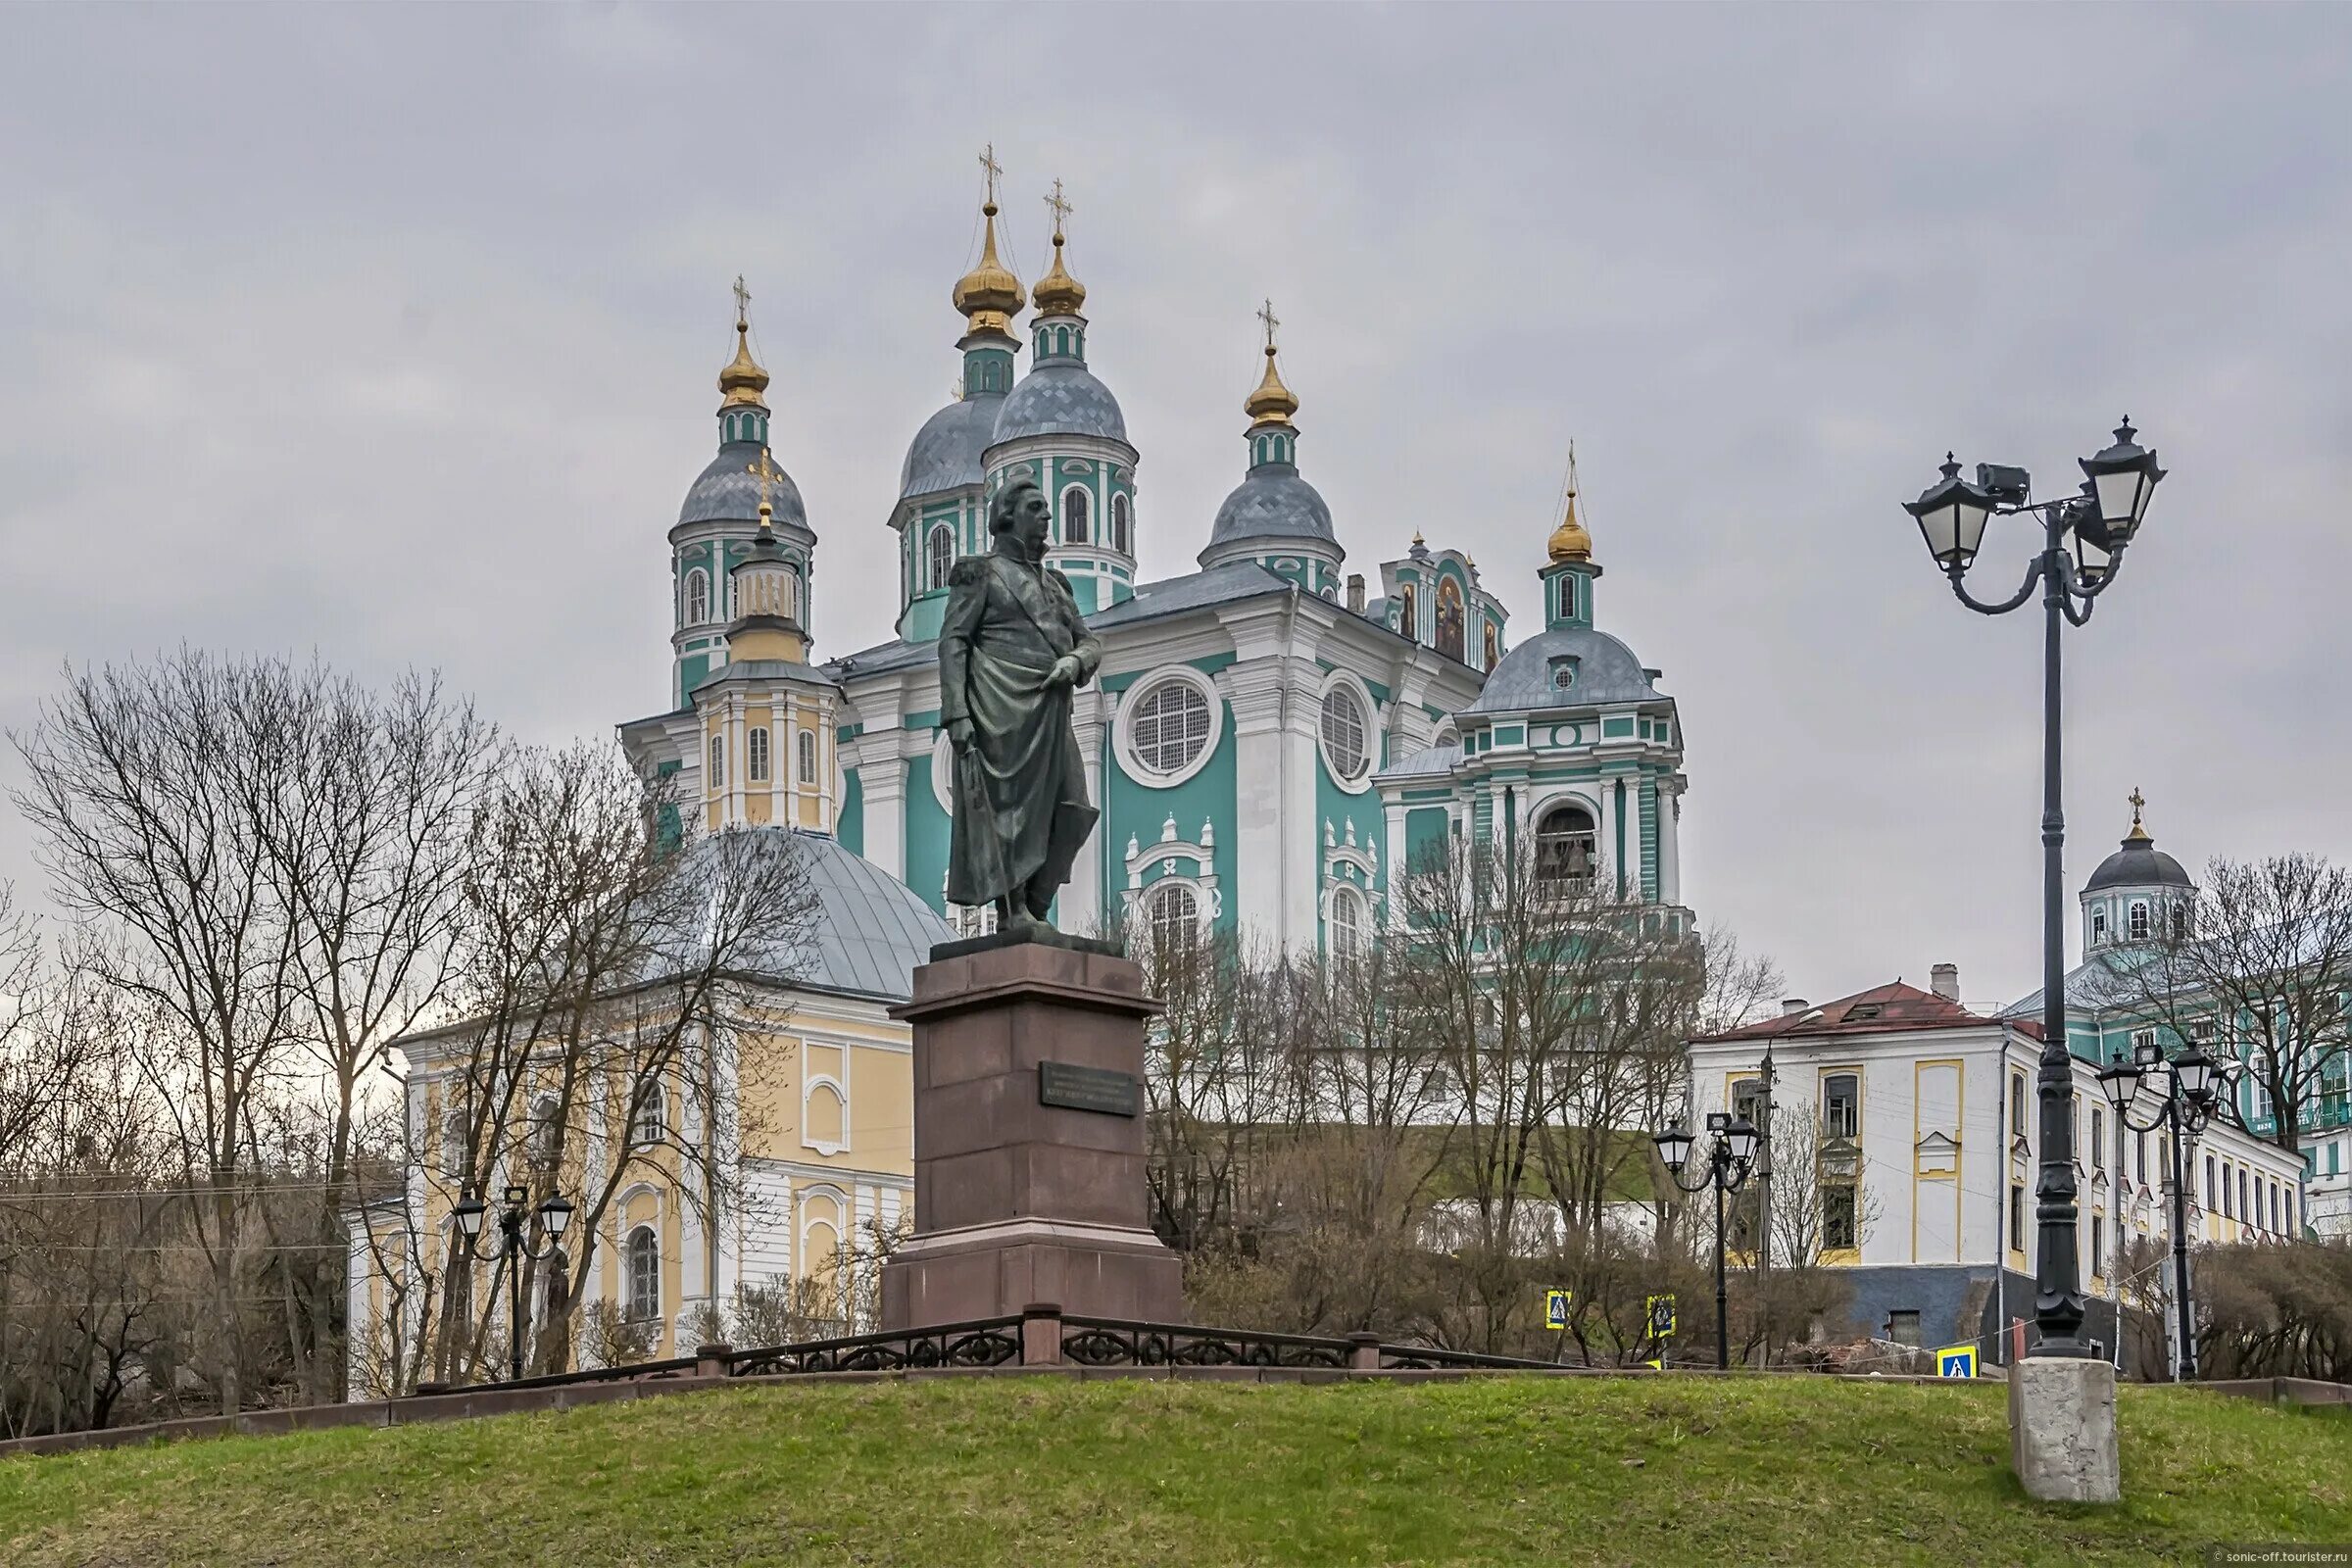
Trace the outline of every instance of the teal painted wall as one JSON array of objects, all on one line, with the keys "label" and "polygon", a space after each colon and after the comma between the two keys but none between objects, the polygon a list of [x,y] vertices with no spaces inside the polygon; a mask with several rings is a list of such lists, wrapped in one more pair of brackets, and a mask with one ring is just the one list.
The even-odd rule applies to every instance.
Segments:
[{"label": "teal painted wall", "polygon": [[944,892],[952,820],[935,798],[931,781],[932,756],[928,751],[906,760],[905,814],[906,840],[905,880],[908,887],[936,910],[945,911]]},{"label": "teal painted wall", "polygon": [[862,856],[864,852],[864,835],[862,817],[862,783],[858,769],[847,769],[842,798],[838,805],[836,820],[836,837],[843,846],[854,854]]},{"label": "teal painted wall", "polygon": [[1159,786],[1130,774],[1119,760],[1115,746],[1105,749],[1103,819],[1103,906],[1106,920],[1122,908],[1127,891],[1126,853],[1131,836],[1143,850],[1159,841],[1167,817],[1173,812],[1180,841],[1197,842],[1204,819],[1214,822],[1216,841],[1211,850],[1213,868],[1223,897],[1219,928],[1231,928],[1237,917],[1236,744],[1233,715],[1227,707],[1215,750],[1196,774],[1174,787]]}]

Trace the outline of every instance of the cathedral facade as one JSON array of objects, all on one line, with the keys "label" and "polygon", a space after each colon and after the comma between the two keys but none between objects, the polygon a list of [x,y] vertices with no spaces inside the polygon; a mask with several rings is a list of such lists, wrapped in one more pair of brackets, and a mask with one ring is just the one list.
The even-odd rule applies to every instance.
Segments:
[{"label": "cathedral facade", "polygon": [[[692,485],[669,536],[674,612],[669,710],[620,726],[632,761],[706,828],[773,824],[826,836],[901,881],[957,931],[977,935],[994,917],[945,901],[952,807],[936,643],[954,563],[989,549],[989,498],[1016,477],[1038,484],[1054,511],[1049,564],[1065,575],[1104,653],[1098,678],[1078,694],[1076,726],[1100,821],[1053,913],[1066,930],[1233,933],[1291,952],[1340,956],[1391,920],[1390,880],[1435,842],[1526,834],[1543,862],[1663,907],[1680,919],[1681,721],[1657,675],[1594,621],[1592,543],[1577,514],[1574,482],[1541,568],[1545,627],[1511,647],[1503,606],[1467,554],[1413,538],[1372,574],[1350,571],[1339,522],[1300,466],[1299,402],[1283,380],[1269,307],[1262,365],[1245,400],[1240,480],[1210,519],[1153,518],[1145,503],[1144,458],[1110,387],[1097,371],[1086,289],[1069,270],[1057,189],[1051,269],[1028,290],[1002,261],[992,188],[978,262],[951,291],[962,322],[960,394],[914,430],[887,519],[813,520],[789,473],[790,433],[771,431],[767,372],[755,362],[740,307],[736,356],[719,376],[718,452]],[[820,662],[811,654],[819,536],[844,527],[887,532],[899,568],[896,637]],[[1147,582],[1137,568],[1146,529],[1184,530],[1200,540],[1195,570]]]}]

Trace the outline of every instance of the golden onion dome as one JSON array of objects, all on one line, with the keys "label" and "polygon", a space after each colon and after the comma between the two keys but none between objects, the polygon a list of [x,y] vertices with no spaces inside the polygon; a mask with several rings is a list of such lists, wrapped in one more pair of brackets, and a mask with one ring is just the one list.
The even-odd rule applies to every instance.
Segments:
[{"label": "golden onion dome", "polygon": [[719,374],[717,383],[724,396],[724,406],[750,405],[763,407],[762,396],[769,383],[769,374],[753,359],[748,346],[748,320],[738,316],[738,346],[734,358]]},{"label": "golden onion dome", "polygon": [[1245,411],[1253,422],[1288,422],[1298,409],[1298,400],[1282,381],[1276,364],[1277,349],[1270,344],[1264,351],[1266,365],[1261,381],[1245,401]]},{"label": "golden onion dome", "polygon": [[1592,539],[1578,517],[1576,507],[1576,492],[1572,487],[1567,493],[1565,511],[1561,522],[1551,533],[1547,542],[1548,559],[1554,564],[1591,562]]},{"label": "golden onion dome", "polygon": [[1057,223],[1053,239],[1054,253],[1051,269],[1038,282],[1032,293],[1039,316],[1073,316],[1079,314],[1086,297],[1086,289],[1065,269],[1063,261],[1064,236]]},{"label": "golden onion dome", "polygon": [[1022,283],[999,259],[995,221],[999,209],[992,199],[984,205],[984,250],[979,263],[956,283],[952,296],[954,307],[966,318],[972,329],[1008,330],[1010,318],[1022,309],[1026,300]]}]

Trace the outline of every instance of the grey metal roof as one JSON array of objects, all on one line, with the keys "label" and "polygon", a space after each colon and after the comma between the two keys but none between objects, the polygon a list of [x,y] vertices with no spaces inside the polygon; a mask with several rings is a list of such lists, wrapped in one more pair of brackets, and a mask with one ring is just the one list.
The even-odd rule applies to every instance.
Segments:
[{"label": "grey metal roof", "polygon": [[901,500],[981,483],[984,477],[982,455],[991,441],[1005,394],[993,393],[975,394],[938,410],[918,430],[907,452],[902,470]]},{"label": "grey metal roof", "polygon": [[1294,538],[1337,543],[1329,507],[1313,486],[1298,475],[1296,466],[1288,464],[1266,464],[1253,467],[1219,507],[1203,557],[1220,546],[1245,538]]},{"label": "grey metal roof", "polygon": [[1079,362],[1070,360],[1042,362],[1034,367],[1003,400],[990,443],[994,445],[1037,434],[1083,434],[1126,442],[1127,436],[1121,410],[1109,390]]},{"label": "grey metal roof", "polygon": [[2086,893],[2117,887],[2164,887],[2187,889],[2194,885],[2189,875],[2174,858],[2157,850],[2152,839],[2126,837],[2120,848],[2101,862],[2083,887]]},{"label": "grey metal roof", "polygon": [[[2132,977],[2135,970],[2155,956],[2153,950],[2110,950],[2095,955],[2067,973],[2062,988],[2069,1010],[2095,1012],[2136,999],[2145,987]],[[2043,989],[2038,988],[2000,1010],[1999,1017],[2037,1019],[2042,1009]]]},{"label": "grey metal roof", "polygon": [[1100,630],[1178,612],[1269,594],[1295,592],[1293,584],[1254,562],[1237,562],[1171,578],[1137,585],[1134,596],[1087,617],[1090,628]]},{"label": "grey metal roof", "polygon": [[[951,929],[920,898],[896,878],[828,836],[803,830],[766,827],[742,830],[754,845],[790,846],[803,857],[808,891],[814,902],[807,949],[784,955],[748,955],[746,967],[755,972],[775,972],[780,982],[832,993],[900,1001],[909,997],[911,968],[928,960],[932,946],[954,939]],[[687,851],[690,856],[718,854],[714,840],[704,838]]]},{"label": "grey metal roof", "polygon": [[[758,521],[760,484],[749,470],[764,449],[757,442],[733,442],[724,444],[690,487],[679,513],[679,523],[720,520]],[[768,496],[775,523],[808,526],[803,497],[789,474],[780,474],[768,484]]]},{"label": "grey metal roof", "polygon": [[[1480,713],[1664,700],[1629,648],[1617,638],[1590,627],[1562,626],[1541,632],[1507,652],[1488,677],[1481,695],[1464,712]],[[1574,688],[1564,692],[1553,688],[1550,660],[1569,655],[1579,660]]]},{"label": "grey metal roof", "polygon": [[1417,777],[1449,775],[1463,758],[1460,745],[1431,746],[1381,770],[1377,776],[1380,780],[1398,780]]}]

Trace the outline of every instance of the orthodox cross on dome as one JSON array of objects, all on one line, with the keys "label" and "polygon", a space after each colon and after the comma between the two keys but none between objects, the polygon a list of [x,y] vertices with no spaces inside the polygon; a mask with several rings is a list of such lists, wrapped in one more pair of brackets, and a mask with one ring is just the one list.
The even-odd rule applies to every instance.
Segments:
[{"label": "orthodox cross on dome", "polygon": [[1075,209],[1064,197],[1062,181],[1057,177],[1054,182],[1053,191],[1043,199],[1054,216],[1054,237],[1057,242],[1062,239],[1066,219]]},{"label": "orthodox cross on dome", "polygon": [[2132,809],[2132,827],[2128,837],[2132,840],[2148,838],[2142,822],[2142,813],[2145,802],[2137,785],[2127,799]]},{"label": "orthodox cross on dome", "polygon": [[739,273],[734,281],[732,290],[736,299],[738,310],[738,327],[748,326],[748,307],[751,296],[743,275]]},{"label": "orthodox cross on dome", "polygon": [[993,141],[984,146],[978,160],[984,171],[986,204],[993,209],[997,201],[997,182],[1002,173],[1002,167],[993,157]]},{"label": "orthodox cross on dome", "polygon": [[754,475],[759,480],[760,527],[764,530],[771,526],[772,511],[769,496],[769,487],[772,482],[785,477],[783,471],[773,466],[769,449],[763,446],[757,461],[747,466],[745,471]]},{"label": "orthodox cross on dome", "polygon": [[1272,310],[1270,298],[1262,304],[1260,311],[1256,314],[1264,328],[1266,353],[1272,354],[1277,348],[1276,335],[1280,322]]}]

